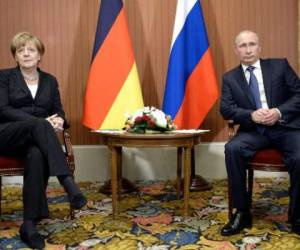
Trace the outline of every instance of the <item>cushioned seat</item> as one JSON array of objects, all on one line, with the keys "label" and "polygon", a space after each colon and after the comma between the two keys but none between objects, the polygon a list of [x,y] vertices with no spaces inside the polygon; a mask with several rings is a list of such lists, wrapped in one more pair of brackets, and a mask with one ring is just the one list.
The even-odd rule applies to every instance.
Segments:
[{"label": "cushioned seat", "polygon": [[16,175],[16,171],[20,171],[21,175],[23,173],[24,161],[23,159],[14,157],[6,156],[1,156],[0,154],[0,175],[4,175],[7,176],[12,175]]},{"label": "cushioned seat", "polygon": [[[282,166],[284,164],[283,161],[283,157],[282,153],[278,150],[274,148],[270,148],[262,150],[261,150],[256,153],[254,157],[251,161],[253,163],[264,164],[264,166],[269,164],[272,165],[278,165]],[[277,171],[277,168],[276,169]]]}]

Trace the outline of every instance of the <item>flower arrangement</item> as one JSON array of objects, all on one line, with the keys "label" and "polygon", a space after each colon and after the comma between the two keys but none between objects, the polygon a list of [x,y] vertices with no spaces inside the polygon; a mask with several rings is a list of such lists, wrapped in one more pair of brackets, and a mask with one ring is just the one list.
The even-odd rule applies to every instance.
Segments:
[{"label": "flower arrangement", "polygon": [[145,107],[142,109],[140,109],[136,111],[133,115],[128,115],[128,117],[125,123],[125,127],[124,129],[129,132],[136,133],[157,132],[161,132],[170,131],[176,129],[176,127],[173,123],[171,116],[167,115],[162,111],[154,107]]}]

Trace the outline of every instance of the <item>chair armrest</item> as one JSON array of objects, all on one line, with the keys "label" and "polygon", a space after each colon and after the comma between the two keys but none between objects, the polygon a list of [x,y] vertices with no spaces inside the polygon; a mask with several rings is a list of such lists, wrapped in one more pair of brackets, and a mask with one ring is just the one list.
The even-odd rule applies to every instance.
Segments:
[{"label": "chair armrest", "polygon": [[70,170],[72,173],[73,174],[75,170],[75,166],[74,155],[73,149],[70,137],[69,128],[64,128],[63,133],[63,141],[65,149],[65,153],[67,158],[67,160]]},{"label": "chair armrest", "polygon": [[236,125],[233,120],[227,120],[228,124],[228,135],[229,139],[230,139],[235,136],[236,132],[235,125]]}]

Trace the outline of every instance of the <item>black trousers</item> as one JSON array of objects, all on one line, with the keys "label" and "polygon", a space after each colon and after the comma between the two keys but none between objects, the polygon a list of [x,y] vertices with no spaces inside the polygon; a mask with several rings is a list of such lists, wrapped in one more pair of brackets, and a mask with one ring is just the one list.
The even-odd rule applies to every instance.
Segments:
[{"label": "black trousers", "polygon": [[284,160],[285,163],[288,168],[288,172],[290,177],[290,202],[289,206],[290,218],[291,220],[300,219],[300,130],[293,129],[275,125],[266,129],[263,135],[262,135],[255,131],[251,132],[238,132],[236,136],[225,145],[225,160],[229,183],[232,194],[233,202],[233,207],[242,210],[249,209],[248,199],[246,191],[246,162],[254,155],[256,151],[267,147],[271,145],[283,152]]},{"label": "black trousers", "polygon": [[4,126],[0,133],[0,153],[2,154],[23,156],[26,161],[25,165],[23,191],[24,219],[41,219],[49,216],[49,214],[46,193],[46,189],[49,177],[49,176],[70,175],[70,172],[67,163],[66,158],[56,134],[50,123],[44,119],[33,119],[35,120],[21,121],[8,123],[4,124],[9,126]]}]

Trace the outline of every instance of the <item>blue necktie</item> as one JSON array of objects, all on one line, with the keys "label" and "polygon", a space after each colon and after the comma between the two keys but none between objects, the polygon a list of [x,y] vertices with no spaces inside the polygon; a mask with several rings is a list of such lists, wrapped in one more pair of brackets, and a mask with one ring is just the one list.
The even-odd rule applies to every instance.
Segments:
[{"label": "blue necktie", "polygon": [[255,68],[254,66],[250,66],[246,69],[249,71],[250,75],[249,83],[249,87],[252,93],[252,95],[255,101],[256,107],[257,109],[262,108],[262,104],[260,98],[260,94],[259,90],[258,83],[257,79],[253,72],[253,71]]},{"label": "blue necktie", "polygon": [[[250,66],[246,69],[248,70],[250,74],[249,83],[249,87],[252,93],[252,95],[255,101],[256,107],[257,109],[262,108],[262,104],[260,99],[260,95],[257,78],[256,77],[253,72],[253,71],[255,68],[254,66]],[[261,134],[263,134],[266,128],[265,126],[261,125],[257,125],[257,131]]]}]

